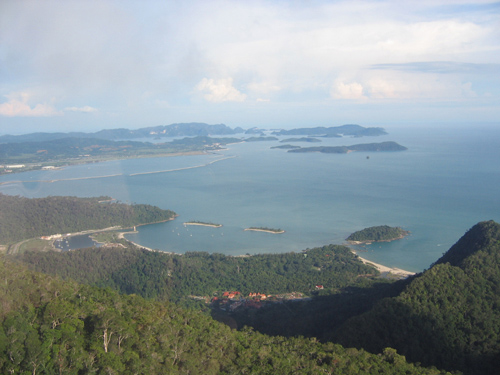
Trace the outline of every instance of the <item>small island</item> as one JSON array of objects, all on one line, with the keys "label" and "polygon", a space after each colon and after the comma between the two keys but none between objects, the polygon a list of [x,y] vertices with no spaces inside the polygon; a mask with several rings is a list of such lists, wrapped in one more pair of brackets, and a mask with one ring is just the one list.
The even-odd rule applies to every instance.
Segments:
[{"label": "small island", "polygon": [[345,240],[352,244],[367,244],[375,242],[388,242],[396,240],[401,239],[410,234],[410,232],[403,229],[399,227],[392,227],[385,225],[377,226],[366,228],[362,230],[353,233]]},{"label": "small island", "polygon": [[307,137],[303,137],[301,138],[290,138],[279,141],[282,143],[291,142],[320,142],[322,141],[316,138]]},{"label": "small island", "polygon": [[248,231],[257,231],[270,233],[277,234],[285,233],[285,231],[281,229],[270,228],[266,227],[250,227],[243,230]]},{"label": "small island", "polygon": [[252,142],[269,141],[277,141],[278,139],[279,138],[268,136],[270,137],[264,137],[260,136],[258,137],[251,137],[243,139],[243,141],[248,142]]},{"label": "small island", "polygon": [[293,153],[298,153],[315,152],[335,154],[346,154],[352,152],[360,151],[365,152],[387,152],[404,151],[408,149],[404,146],[398,144],[398,143],[391,141],[385,141],[387,142],[375,143],[363,144],[359,144],[348,146],[328,146],[310,147],[300,148],[288,150],[288,152]]},{"label": "small island", "polygon": [[211,222],[193,221],[190,221],[182,223],[186,226],[187,225],[193,225],[204,226],[213,227],[217,228],[222,227],[222,224],[210,223]]},{"label": "small island", "polygon": [[288,144],[284,144],[286,145],[274,146],[270,148],[273,149],[296,149],[301,148],[300,146],[296,146]]}]

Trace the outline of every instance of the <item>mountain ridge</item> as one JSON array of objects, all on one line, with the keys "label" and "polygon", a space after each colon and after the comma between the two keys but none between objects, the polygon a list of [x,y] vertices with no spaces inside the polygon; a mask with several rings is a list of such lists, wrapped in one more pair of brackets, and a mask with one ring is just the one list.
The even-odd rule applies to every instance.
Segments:
[{"label": "mountain ridge", "polygon": [[146,127],[133,130],[124,128],[110,129],[105,129],[95,132],[88,133],[82,132],[72,132],[68,133],[58,132],[54,133],[40,132],[21,135],[4,135],[0,136],[0,144],[5,143],[36,142],[53,140],[71,137],[84,138],[95,138],[109,140],[143,138],[183,136],[188,136],[229,135],[243,133],[243,129],[239,127],[233,129],[223,124],[216,124],[212,125],[204,123],[178,123],[167,125],[162,125],[151,127]]},{"label": "mountain ridge", "polygon": [[369,311],[346,321],[333,335],[335,340],[345,346],[352,346],[374,352],[377,348],[392,347],[411,361],[443,368],[449,371],[461,371],[467,374],[491,374],[497,371],[496,365],[500,358],[500,224],[493,221],[485,221],[475,225],[429,269],[413,277],[398,296],[381,300]]}]

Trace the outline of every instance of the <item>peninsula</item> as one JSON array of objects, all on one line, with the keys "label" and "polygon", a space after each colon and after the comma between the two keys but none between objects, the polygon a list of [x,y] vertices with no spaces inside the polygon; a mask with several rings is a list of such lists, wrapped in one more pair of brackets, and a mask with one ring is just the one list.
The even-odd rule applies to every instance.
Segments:
[{"label": "peninsula", "polygon": [[388,242],[396,240],[401,239],[410,234],[410,232],[403,229],[399,227],[392,227],[385,225],[380,226],[376,226],[370,227],[353,233],[345,240],[351,244],[366,244],[376,242]]}]

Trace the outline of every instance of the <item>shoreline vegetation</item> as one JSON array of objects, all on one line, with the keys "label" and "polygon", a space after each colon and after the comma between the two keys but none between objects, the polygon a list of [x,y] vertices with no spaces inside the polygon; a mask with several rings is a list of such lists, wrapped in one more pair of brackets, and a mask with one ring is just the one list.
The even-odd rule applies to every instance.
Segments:
[{"label": "shoreline vegetation", "polygon": [[[34,246],[40,246],[40,241],[44,241],[42,246],[44,250],[50,248],[57,251],[54,245],[54,240],[64,238],[81,235],[89,235],[97,242],[103,246],[123,246],[122,240],[138,248],[156,252],[163,252],[173,254],[184,255],[175,252],[149,248],[126,238],[126,234],[137,233],[138,226],[153,224],[175,220],[179,215],[169,210],[161,210],[154,206],[142,205],[127,205],[122,203],[104,204],[102,202],[116,202],[114,198],[107,196],[103,196],[91,198],[61,197],[52,197],[32,199],[19,197],[13,197],[0,194],[1,201],[4,207],[14,207],[20,204],[23,208],[38,207],[48,207],[54,211],[57,207],[59,215],[55,215],[58,220],[47,222],[42,225],[36,221],[32,222],[26,222],[16,218],[13,214],[9,215],[9,220],[2,224],[8,229],[7,223],[14,228],[21,228],[29,224],[32,231],[32,238],[25,238],[12,234],[8,237],[9,232],[4,232],[3,237],[5,243],[0,244],[2,252],[9,254],[14,254]],[[111,210],[111,216],[122,215],[124,209],[126,214],[132,209],[136,214],[135,220],[130,220],[121,223],[117,220],[100,222],[95,220],[90,223],[86,223],[87,229],[73,223],[62,222],[61,219],[67,216],[75,219],[74,214],[66,215],[59,207],[66,207],[70,204],[80,209],[76,211],[83,213],[96,209],[104,215]],[[396,268],[387,267],[361,258],[362,262],[371,264],[381,272],[388,272],[398,275],[410,275],[414,273]],[[280,234],[285,233],[284,229],[261,226],[251,226],[243,231],[256,231],[274,234]],[[197,225],[217,228],[222,226],[222,224],[205,221],[191,220],[184,223],[184,225]],[[52,233],[55,228],[59,228],[59,234],[47,234],[48,227]],[[398,228],[405,235],[409,233]]]},{"label": "shoreline vegetation", "polygon": [[[394,267],[389,267],[366,259],[358,255],[356,251],[350,248],[351,252],[357,256],[364,264],[370,265],[377,269],[381,274],[386,273],[395,275],[404,278],[417,274],[413,272]],[[141,249],[144,249],[149,251],[160,252],[182,256],[182,253],[178,253],[155,249],[152,249],[127,239],[124,235],[131,233],[137,233],[137,231],[133,232],[118,232],[118,239],[123,239],[133,245]],[[250,257],[253,255],[245,254],[243,255],[236,255],[233,257]],[[265,230],[254,228],[256,229],[252,229],[248,228],[244,230],[265,231]],[[286,231],[279,232],[275,232],[267,231],[273,233],[282,233]]]},{"label": "shoreline vegetation", "polygon": [[409,235],[410,231],[405,230],[399,227],[392,227],[385,225],[375,226],[371,227],[352,233],[346,240],[348,244],[353,245],[370,244],[376,242],[389,242],[397,240],[402,239]]},{"label": "shoreline vegetation", "polygon": [[182,223],[185,226],[190,225],[205,226],[210,227],[219,228],[223,226],[222,224],[206,222],[198,221],[190,221]]},{"label": "shoreline vegetation", "polygon": [[[153,249],[130,240],[125,237],[126,234],[137,233],[137,230],[127,231],[122,230],[130,229],[147,224],[141,224],[128,228],[121,228],[120,226],[110,227],[102,229],[88,230],[71,233],[67,233],[64,237],[68,237],[87,234],[91,235],[92,234],[107,232],[116,232],[117,239],[126,241],[139,249],[143,249],[148,251],[157,252],[182,256],[183,254],[174,252],[156,249]],[[350,248],[351,252],[357,256],[364,264],[371,265],[382,274],[391,274],[402,278],[406,278],[417,273],[394,267],[390,267],[365,259],[357,254],[356,250]],[[257,231],[266,232],[274,234],[284,233],[286,231],[279,229],[267,229],[253,227],[249,228],[246,228],[245,231]],[[252,255],[247,254],[245,255],[236,255],[233,257],[251,257]],[[207,224],[192,222],[188,225],[205,225]],[[118,245],[118,243],[105,243],[99,242],[103,245]],[[52,239],[51,244],[54,250],[57,251],[53,244],[53,240]],[[167,220],[161,222],[174,220],[174,218]],[[218,224],[211,224],[207,226],[213,226]],[[30,240],[24,240],[23,243]],[[16,252],[8,252],[12,254]],[[20,243],[15,245],[20,245]]]},{"label": "shoreline vegetation", "polygon": [[245,228],[244,231],[254,231],[265,232],[275,234],[280,234],[285,233],[285,231],[281,229],[277,229],[264,227],[248,227],[250,228]]}]

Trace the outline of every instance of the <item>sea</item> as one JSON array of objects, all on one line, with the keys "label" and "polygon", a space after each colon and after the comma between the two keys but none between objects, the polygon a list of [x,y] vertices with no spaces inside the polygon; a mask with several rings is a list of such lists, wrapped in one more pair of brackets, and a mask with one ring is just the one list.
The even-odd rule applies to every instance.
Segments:
[{"label": "sea", "polygon": [[[401,152],[352,152],[347,154],[289,153],[285,150],[271,147],[285,144],[278,141],[246,142],[227,145],[226,149],[206,154],[120,160],[73,166],[57,170],[34,171],[0,176],[0,193],[30,197],[41,197],[61,195],[85,197],[106,195],[126,203],[144,203],[175,211],[179,216],[173,221],[137,227],[137,233],[128,233],[126,238],[142,246],[163,251],[181,253],[196,251],[234,255],[295,252],[330,244],[343,244],[352,232],[376,225],[398,226],[410,231],[410,235],[400,240],[356,247],[358,254],[369,261],[418,273],[428,268],[475,224],[485,220],[500,221],[500,126],[440,126],[422,125],[417,126],[384,127],[388,135],[373,137],[320,138],[322,143],[286,142],[304,147],[317,146],[335,146],[388,141],[395,141],[409,149]],[[285,230],[282,234],[243,230],[250,227],[265,227]],[[222,224],[220,228],[184,225],[192,220]],[[279,136],[279,140],[302,137]]]}]

